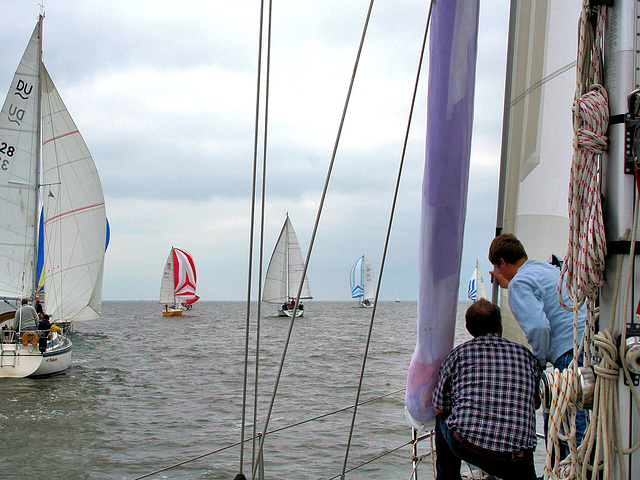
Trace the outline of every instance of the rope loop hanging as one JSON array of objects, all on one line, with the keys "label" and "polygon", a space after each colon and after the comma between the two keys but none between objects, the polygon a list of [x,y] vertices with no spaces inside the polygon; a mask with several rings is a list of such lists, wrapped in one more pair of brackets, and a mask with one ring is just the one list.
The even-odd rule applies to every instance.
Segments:
[{"label": "rope loop hanging", "polygon": [[[571,290],[574,305],[580,306],[586,299],[594,301],[603,282],[604,262],[606,251],[606,244],[600,190],[601,156],[607,148],[607,131],[609,120],[607,93],[601,85],[593,85],[591,89],[577,100],[574,105],[574,153],[569,191],[569,211],[570,233],[569,245],[562,271],[561,281],[558,287],[559,298],[562,303],[561,291],[563,282]],[[562,304],[571,311],[574,307],[570,308]]]},{"label": "rope loop hanging", "polygon": [[593,85],[590,91],[581,97],[578,103],[579,111],[577,112],[581,120],[582,126],[577,129],[576,136],[577,149],[583,149],[597,155],[603,154],[607,149],[607,139],[606,134],[609,120],[608,101],[608,97],[605,89],[600,85]]},{"label": "rope loop hanging", "polygon": [[[573,109],[574,149],[569,188],[569,243],[558,288],[558,294],[562,305],[569,310],[577,309],[587,300],[595,301],[603,281],[604,259],[606,248],[600,191],[601,155],[607,148],[606,134],[609,122],[608,99],[606,91],[602,85],[602,53],[603,33],[606,16],[606,6],[600,6],[592,10],[589,0],[584,0],[580,19],[576,87],[576,91]],[[570,308],[564,304],[561,293],[563,283],[568,287],[572,297],[573,304]],[[596,20],[594,27],[592,19]]]},{"label": "rope loop hanging", "polygon": [[[594,431],[603,424],[591,422],[579,448],[576,439],[576,417],[579,386],[578,360],[585,349],[590,361],[597,349],[585,344],[585,338],[579,338],[578,310],[587,302],[588,321],[586,339],[598,343],[592,319],[597,318],[595,304],[603,278],[606,244],[600,191],[601,169],[601,157],[608,147],[607,131],[609,122],[608,95],[602,84],[602,56],[603,34],[606,16],[606,6],[591,7],[590,0],[583,0],[579,26],[576,90],[572,109],[574,138],[573,143],[574,151],[571,168],[568,200],[569,220],[569,241],[557,289],[560,305],[574,313],[574,360],[564,371],[555,370],[546,374],[551,390],[551,402],[549,415],[547,451],[545,466],[545,478],[568,480],[586,478],[585,450],[594,448],[594,438],[601,438],[602,431]],[[611,375],[608,368],[602,367],[596,385],[600,384]],[[561,459],[561,440],[569,446],[569,457]],[[565,288],[572,304],[566,306],[562,295]],[[596,458],[603,448],[596,444]],[[605,354],[604,364],[610,366]],[[597,468],[591,471],[597,474]]]}]

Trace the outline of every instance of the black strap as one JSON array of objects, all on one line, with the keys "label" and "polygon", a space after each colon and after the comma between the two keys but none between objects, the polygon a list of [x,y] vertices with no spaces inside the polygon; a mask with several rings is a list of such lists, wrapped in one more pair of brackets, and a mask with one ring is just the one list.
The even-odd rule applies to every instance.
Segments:
[{"label": "black strap", "polygon": [[619,114],[615,115],[611,115],[609,121],[609,125],[617,124],[621,124],[625,122],[626,114]]}]

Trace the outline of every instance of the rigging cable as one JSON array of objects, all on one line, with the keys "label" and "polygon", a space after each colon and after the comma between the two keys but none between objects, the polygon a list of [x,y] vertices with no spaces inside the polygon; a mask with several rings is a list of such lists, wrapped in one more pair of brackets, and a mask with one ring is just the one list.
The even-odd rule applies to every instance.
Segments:
[{"label": "rigging cable", "polygon": [[[251,305],[253,250],[255,215],[257,172],[258,144],[260,101],[261,72],[263,19],[264,0],[261,0],[260,9],[259,36],[256,91],[256,104],[253,153],[253,166],[250,223],[247,295],[244,362],[243,383],[240,447],[239,471],[234,480],[245,480],[246,478],[243,473],[244,449],[244,443],[246,420],[246,408],[248,373],[248,360]],[[260,302],[258,302],[258,313],[260,308]]]},{"label": "rigging cable", "polygon": [[[134,478],[133,480],[140,480],[151,476],[192,462],[229,449],[255,439],[253,438],[247,438],[234,443],[217,449],[162,468]],[[308,423],[326,418],[333,415],[352,409],[355,406],[351,406],[345,407],[323,414],[287,425],[267,432],[267,434],[273,434]],[[404,392],[407,388],[403,388],[369,399],[360,403],[361,406]],[[378,456],[366,462],[360,466],[367,464],[380,457],[404,447],[410,443],[410,442],[395,448],[384,454]],[[259,438],[263,434],[258,434]]]},{"label": "rigging cable", "polygon": [[[262,175],[261,202],[259,259],[258,292],[256,318],[256,337],[255,354],[254,387],[253,431],[252,454],[252,471],[255,472],[256,468],[260,468],[259,477],[262,480],[264,476],[263,472],[262,451],[256,452],[256,440],[263,437],[257,433],[258,417],[258,397],[260,358],[261,316],[261,302],[263,285],[264,241],[265,212],[266,202],[266,179],[267,163],[269,98],[270,86],[271,43],[272,23],[272,0],[269,0],[268,15],[267,38],[267,55],[265,89],[265,98]],[[263,19],[264,6],[261,7],[261,24]]]},{"label": "rigging cable", "polygon": [[[369,6],[358,49],[342,114],[325,181],[316,217],[308,251],[301,277],[303,280],[306,276],[309,262],[315,240],[319,222],[321,216],[336,155],[350,99],[361,54],[374,1],[370,0]],[[278,371],[275,378],[273,391],[265,421],[265,425],[262,431],[267,431],[284,365],[285,360],[292,333],[294,323],[304,283],[305,282],[301,281],[297,290],[295,305],[292,314],[284,346]],[[263,435],[260,439],[258,451],[258,458],[262,455],[266,435]],[[254,465],[252,474],[255,476],[256,470],[256,465]]]},{"label": "rigging cable", "polygon": [[[415,105],[424,56],[428,35],[429,27],[433,5],[433,1],[430,1],[429,8],[419,58],[411,104],[404,139],[401,157],[400,159],[394,193],[388,223],[382,255],[379,280],[376,287],[375,298],[378,300],[388,248],[400,184],[407,147],[413,113]],[[346,471],[350,447],[352,439],[357,413],[357,406],[361,392],[369,349],[377,307],[377,302],[374,301],[363,358],[356,397],[354,404],[356,406],[353,412],[345,454],[341,479],[344,479]]]}]

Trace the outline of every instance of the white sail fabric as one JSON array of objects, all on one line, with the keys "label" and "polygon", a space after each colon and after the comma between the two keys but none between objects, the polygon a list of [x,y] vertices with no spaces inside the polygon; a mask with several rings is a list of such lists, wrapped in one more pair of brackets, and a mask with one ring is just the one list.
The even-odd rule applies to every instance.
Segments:
[{"label": "white sail fabric", "polygon": [[42,67],[42,143],[45,270],[45,311],[57,320],[73,321],[98,319],[101,308],[102,279],[106,237],[106,211],[101,183],[95,165],[87,147],[43,64]]},{"label": "white sail fabric", "polygon": [[[529,2],[512,2],[512,39],[510,67],[505,102],[509,105],[503,152],[503,231],[515,234],[523,244],[530,258],[545,261],[553,253],[563,255],[568,245],[568,186],[573,151],[572,140],[573,136],[571,108],[575,91],[575,62],[577,47],[577,22],[566,22],[567,18],[578,19],[581,6],[580,0],[533,0]],[[510,314],[505,290],[499,303],[503,309],[504,337],[526,344],[524,334]]]},{"label": "white sail fabric", "polygon": [[352,266],[350,278],[352,298],[358,298],[362,300],[373,300],[375,296],[376,285],[375,283],[373,267],[370,261],[363,255]]},{"label": "white sail fabric", "polygon": [[38,98],[41,49],[40,23],[38,22],[14,76],[0,115],[0,209],[2,220],[0,227],[0,297],[9,298],[31,297],[35,286],[35,252],[38,192],[38,138],[39,116]]},{"label": "white sail fabric", "polygon": [[363,300],[373,300],[375,296],[376,284],[374,276],[374,272],[372,263],[365,257],[362,264],[362,280],[364,288]]},{"label": "white sail fabric", "polygon": [[173,263],[173,247],[168,256],[163,272],[161,283],[159,303],[175,304],[174,270]]},{"label": "white sail fabric", "polygon": [[[304,269],[304,262],[296,234],[290,221],[288,214],[270,260],[266,275],[262,297],[263,301],[270,303],[282,303],[297,296]],[[308,280],[305,275],[300,299],[312,299]]]},{"label": "white sail fabric", "polygon": [[475,267],[468,286],[468,298],[474,302],[480,299],[487,299],[487,295],[486,286],[481,268],[477,259],[476,260],[476,267]]}]

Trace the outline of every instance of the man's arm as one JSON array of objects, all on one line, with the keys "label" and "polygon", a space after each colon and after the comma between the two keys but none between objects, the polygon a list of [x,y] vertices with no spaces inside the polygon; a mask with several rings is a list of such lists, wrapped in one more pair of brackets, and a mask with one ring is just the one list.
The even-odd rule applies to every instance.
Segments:
[{"label": "man's arm", "polygon": [[432,402],[434,410],[437,414],[450,412],[452,408],[451,389],[451,377],[452,363],[451,354],[449,354],[443,363],[440,369],[438,382],[432,396]]},{"label": "man's arm", "polygon": [[550,347],[550,324],[544,312],[542,300],[536,296],[531,286],[525,283],[512,281],[509,290],[509,305],[516,320],[523,330],[536,358],[541,365],[546,365],[548,352]]}]

